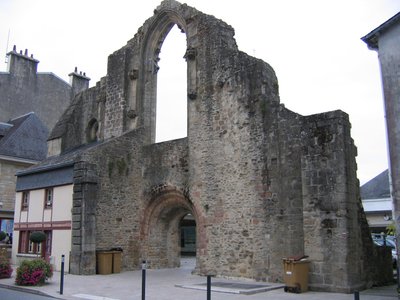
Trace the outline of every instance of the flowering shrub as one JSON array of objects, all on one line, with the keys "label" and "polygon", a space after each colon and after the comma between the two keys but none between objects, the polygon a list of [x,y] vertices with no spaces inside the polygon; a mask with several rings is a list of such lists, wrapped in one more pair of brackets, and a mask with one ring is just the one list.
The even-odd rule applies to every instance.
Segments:
[{"label": "flowering shrub", "polygon": [[10,278],[13,270],[11,266],[10,261],[7,254],[7,249],[5,248],[0,248],[0,279],[6,278]]},{"label": "flowering shrub", "polygon": [[13,270],[11,266],[9,261],[1,261],[0,264],[0,279],[6,278],[10,278]]},{"label": "flowering shrub", "polygon": [[51,265],[43,259],[38,259],[30,261],[27,260],[23,261],[17,269],[16,280],[16,285],[43,285],[48,278],[51,278],[53,273]]}]

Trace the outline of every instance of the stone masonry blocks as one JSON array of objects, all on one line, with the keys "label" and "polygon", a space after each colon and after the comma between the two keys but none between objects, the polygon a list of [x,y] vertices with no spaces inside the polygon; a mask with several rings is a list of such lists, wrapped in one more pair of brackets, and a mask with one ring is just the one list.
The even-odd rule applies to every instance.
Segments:
[{"label": "stone masonry blocks", "polygon": [[[73,239],[71,271],[78,274],[93,274],[95,270],[95,250],[119,247],[123,249],[123,269],[139,269],[141,259],[151,259],[151,267],[175,267],[179,265],[179,224],[184,216],[190,214],[196,222],[196,273],[232,277],[243,277],[272,282],[283,281],[282,257],[307,254],[311,262],[310,287],[317,290],[350,292],[374,281],[373,270],[365,264],[378,258],[368,241],[368,232],[359,225],[366,221],[360,203],[355,159],[356,149],[351,138],[348,115],[338,110],[309,116],[301,116],[280,104],[277,78],[271,66],[238,50],[232,27],[222,21],[173,0],[162,2],[129,42],[109,56],[107,77],[95,87],[80,94],[79,100],[75,99],[61,123],[68,124],[76,122],[83,131],[88,121],[96,115],[100,130],[97,141],[90,143],[84,135],[63,133],[59,135],[63,141],[62,157],[79,145],[80,152],[75,157],[73,208]],[[178,25],[187,36],[188,136],[182,139],[155,144],[156,64],[162,43],[174,24]]]}]

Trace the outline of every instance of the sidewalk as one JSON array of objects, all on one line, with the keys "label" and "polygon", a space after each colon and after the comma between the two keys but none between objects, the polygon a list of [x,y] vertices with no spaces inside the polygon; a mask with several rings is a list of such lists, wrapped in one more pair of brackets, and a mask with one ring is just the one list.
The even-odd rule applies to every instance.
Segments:
[{"label": "sidewalk", "polygon": [[[141,299],[142,271],[130,271],[114,274],[85,276],[66,274],[64,278],[64,284],[63,295],[60,295],[60,273],[55,271],[53,277],[46,285],[39,287],[19,287],[14,284],[15,279],[14,272],[12,279],[0,279],[0,287],[4,287],[28,290],[35,293],[41,293],[61,299],[76,300],[82,299],[101,300],[116,300]],[[183,261],[183,267],[176,269],[146,270],[146,300],[206,300],[206,277],[191,275],[193,264],[189,261]],[[219,278],[212,278],[212,286],[211,300],[235,300],[239,299],[258,300],[264,299],[285,300],[295,299],[304,300],[330,299],[337,300],[353,300],[355,295],[349,294],[310,292],[299,294],[285,293],[281,285],[256,282],[248,280],[237,281]],[[367,290],[360,293],[360,300],[385,300],[398,299],[395,286]],[[264,287],[264,291],[249,295],[237,293],[261,291]]]}]

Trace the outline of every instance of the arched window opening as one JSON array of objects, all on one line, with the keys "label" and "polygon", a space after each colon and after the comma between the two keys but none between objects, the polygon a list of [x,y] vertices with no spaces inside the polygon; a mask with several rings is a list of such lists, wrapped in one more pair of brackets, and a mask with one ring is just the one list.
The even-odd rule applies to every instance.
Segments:
[{"label": "arched window opening", "polygon": [[180,31],[176,25],[171,30],[163,43],[160,54],[160,60],[158,64],[159,68],[157,75],[157,96],[156,119],[156,142],[166,141],[186,137],[187,135],[187,67],[185,59],[183,57],[186,50],[186,35]]},{"label": "arched window opening", "polygon": [[95,142],[98,140],[98,132],[99,126],[98,121],[94,118],[89,121],[86,131],[86,135],[87,141],[88,143]]}]

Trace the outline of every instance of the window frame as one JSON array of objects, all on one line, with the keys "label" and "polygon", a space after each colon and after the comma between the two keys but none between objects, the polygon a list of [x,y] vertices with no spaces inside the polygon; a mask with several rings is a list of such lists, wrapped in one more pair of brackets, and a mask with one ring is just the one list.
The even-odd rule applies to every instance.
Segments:
[{"label": "window frame", "polygon": [[29,239],[30,235],[33,231],[34,230],[21,230],[19,236],[18,247],[18,251],[17,255],[20,254],[30,254],[39,255],[43,256],[46,252],[49,256],[51,255],[52,247],[52,234],[53,234],[52,230],[46,230],[44,231],[46,235],[46,240],[40,243],[34,243]]},{"label": "window frame", "polygon": [[[52,209],[53,205],[54,195],[54,189],[52,188],[46,188],[45,191],[44,204],[44,208],[47,209]],[[50,195],[50,200],[49,198]]]},{"label": "window frame", "polygon": [[24,191],[22,192],[21,205],[21,211],[26,211],[30,208],[29,207],[30,191]]},{"label": "window frame", "polygon": [[[42,246],[43,242],[39,243],[35,243],[28,239],[28,251],[25,253],[30,254],[41,254],[42,252]],[[29,236],[31,232],[29,232],[28,236]]]},{"label": "window frame", "polygon": [[29,248],[29,231],[20,231],[19,235],[18,248],[18,254],[25,254],[30,252],[28,252]]}]

